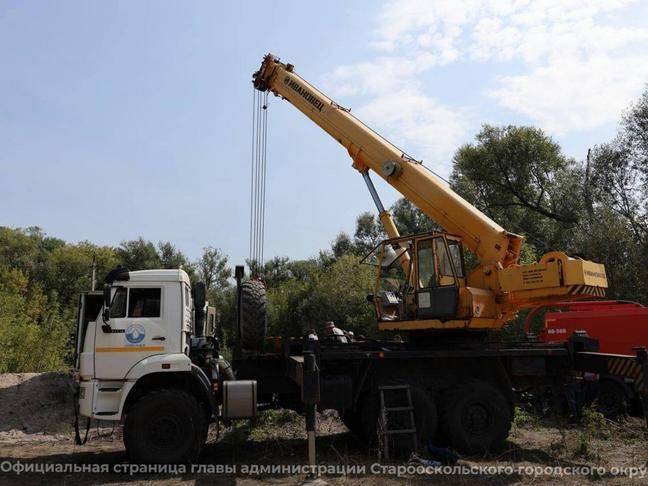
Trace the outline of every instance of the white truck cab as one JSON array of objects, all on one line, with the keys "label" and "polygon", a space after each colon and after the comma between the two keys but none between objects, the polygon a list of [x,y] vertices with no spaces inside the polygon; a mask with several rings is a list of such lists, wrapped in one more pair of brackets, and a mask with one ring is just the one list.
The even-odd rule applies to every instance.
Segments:
[{"label": "white truck cab", "polygon": [[[188,344],[192,329],[192,302],[189,276],[182,270],[145,270],[128,273],[130,279],[113,282],[110,287],[110,302],[109,315],[104,315],[104,306],[88,321],[79,355],[80,395],[80,410],[82,415],[109,420],[119,420],[126,397],[136,380],[152,372],[167,373],[192,371]],[[82,304],[96,312],[96,307],[89,304],[90,299],[87,293]]]},{"label": "white truck cab", "polygon": [[[215,310],[206,303],[204,284],[197,284],[193,292],[188,274],[183,269],[130,271],[119,267],[108,274],[104,291],[84,292],[80,297],[76,341],[76,375],[78,379],[78,414],[89,418],[117,421],[124,420],[124,442],[131,458],[141,462],[181,462],[195,459],[206,440],[208,423],[220,417],[220,406],[230,393],[247,412],[241,414],[241,407],[231,406],[232,418],[256,416],[256,382],[235,381],[230,365],[219,355],[219,343],[215,333]],[[205,327],[211,334],[205,335]]]}]

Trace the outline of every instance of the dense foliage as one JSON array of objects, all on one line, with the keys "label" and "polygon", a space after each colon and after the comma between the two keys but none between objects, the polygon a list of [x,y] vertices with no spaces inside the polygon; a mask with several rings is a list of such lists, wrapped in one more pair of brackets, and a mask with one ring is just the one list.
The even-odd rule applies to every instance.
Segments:
[{"label": "dense foliage", "polygon": [[[526,237],[522,260],[530,263],[549,250],[561,250],[606,264],[610,286],[608,296],[648,303],[648,90],[624,115],[616,139],[593,148],[586,160],[579,161],[566,157],[557,143],[537,128],[483,126],[473,142],[457,149],[450,181],[452,188],[504,227]],[[226,336],[231,336],[235,317],[231,269],[227,257],[218,248],[208,247],[194,263],[169,242],[154,243],[141,239],[123,242],[119,247],[98,246],[87,242],[72,244],[47,236],[39,228],[13,229],[0,226],[0,362],[0,372],[59,369],[70,365],[71,336],[79,291],[89,289],[92,264],[95,260],[99,283],[108,270],[120,263],[132,270],[155,268],[184,268],[192,279],[207,282],[210,302],[218,307]],[[320,328],[328,319],[357,334],[376,335],[373,311],[366,299],[374,280],[373,268],[359,262],[385,235],[379,221],[370,212],[359,215],[353,236],[341,232],[329,247],[310,260],[298,261],[278,256],[261,266],[252,261],[247,264],[263,275],[269,288],[269,334],[298,336],[309,328]],[[403,198],[390,208],[399,231],[405,234],[439,229],[435,224]]]}]

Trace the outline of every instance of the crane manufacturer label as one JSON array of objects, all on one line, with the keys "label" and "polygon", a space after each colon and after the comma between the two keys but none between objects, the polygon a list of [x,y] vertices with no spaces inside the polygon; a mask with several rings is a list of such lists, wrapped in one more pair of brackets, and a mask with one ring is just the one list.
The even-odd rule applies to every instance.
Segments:
[{"label": "crane manufacturer label", "polygon": [[300,85],[290,77],[286,76],[284,79],[284,84],[288,86],[302,97],[319,111],[321,112],[324,106],[323,102],[317,98],[318,97]]}]

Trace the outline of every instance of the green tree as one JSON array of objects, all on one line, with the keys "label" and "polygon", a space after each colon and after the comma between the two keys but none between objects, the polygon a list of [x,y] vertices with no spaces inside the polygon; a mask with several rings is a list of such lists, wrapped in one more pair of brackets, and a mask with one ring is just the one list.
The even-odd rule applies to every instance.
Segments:
[{"label": "green tree", "polygon": [[132,271],[140,270],[161,268],[162,264],[160,257],[153,243],[146,241],[141,237],[136,240],[127,241],[123,241],[117,249],[117,254],[122,265]]},{"label": "green tree", "polygon": [[371,293],[374,278],[373,267],[361,264],[358,256],[347,254],[340,257],[327,266],[319,265],[314,261],[303,262],[299,278],[288,279],[275,286],[270,286],[268,291],[269,309],[269,331],[271,335],[299,336],[308,328],[323,329],[324,321],[333,320],[342,328],[366,335],[374,335],[376,331],[374,309],[366,300],[367,294]]},{"label": "green tree", "polygon": [[433,221],[412,203],[408,200],[404,198],[400,198],[394,204],[390,210],[395,223],[398,230],[401,235],[407,235],[426,232],[437,231],[441,230],[438,224]]},{"label": "green tree", "polygon": [[648,85],[638,100],[630,106],[628,110],[624,115],[622,119],[620,138],[619,142],[626,150],[630,159],[634,162],[634,166],[641,171],[644,177],[644,182],[646,182],[645,178],[648,177]]},{"label": "green tree", "polygon": [[335,258],[339,258],[344,255],[356,253],[356,249],[352,240],[347,233],[340,232],[332,243],[331,248],[332,253]]},{"label": "green tree", "polygon": [[165,242],[159,241],[157,249],[160,262],[162,268],[167,269],[175,269],[179,268],[190,267],[191,265],[187,257],[170,242]]},{"label": "green tree", "polygon": [[0,373],[11,372],[26,372],[59,370],[65,368],[65,359],[68,355],[69,346],[67,346],[68,332],[67,320],[72,318],[72,312],[62,312],[58,305],[50,303],[38,285],[31,283],[26,275],[20,269],[10,269],[3,266],[0,269],[0,346],[3,351],[0,355]]},{"label": "green tree", "polygon": [[228,258],[219,248],[210,247],[203,248],[203,252],[201,257],[196,264],[198,271],[198,276],[200,280],[204,282],[209,295],[213,295],[228,288],[230,284],[229,280],[232,275],[232,270],[228,266]]},{"label": "green tree", "polygon": [[295,277],[290,270],[290,259],[287,257],[274,257],[263,265],[262,273],[265,281],[268,286],[273,287]]},{"label": "green tree", "polygon": [[42,232],[40,228],[34,227],[23,229],[13,229],[5,227],[0,227],[0,264],[10,268],[18,269],[26,275],[36,275],[39,271],[39,265],[42,261],[40,248],[43,237]]},{"label": "green tree", "polygon": [[382,240],[386,237],[380,222],[376,217],[369,212],[364,212],[358,216],[356,223],[356,228],[354,236],[354,242],[355,252],[359,255],[364,255],[368,253]]},{"label": "green tree", "polygon": [[543,253],[552,250],[570,250],[573,246],[574,227],[578,224],[583,206],[584,171],[574,160],[564,156],[558,144],[540,130],[532,127],[496,127],[485,125],[477,135],[475,143],[462,146],[454,156],[451,184],[455,191],[508,230],[526,236],[530,243]]},{"label": "green tree", "polygon": [[609,143],[598,146],[592,151],[591,164],[588,168],[591,180],[591,185],[594,199],[608,207],[622,218],[629,226],[634,241],[641,245],[645,245],[648,239],[648,88],[638,102],[633,105],[623,117],[620,131],[616,138]]},{"label": "green tree", "polygon": [[191,281],[194,281],[196,276],[196,268],[194,264],[190,262],[188,258],[170,242],[158,242],[158,255],[160,262],[161,268],[168,269],[183,269],[189,276]]},{"label": "green tree", "polygon": [[632,104],[622,119],[619,132],[614,140],[593,148],[586,168],[588,195],[588,213],[583,224],[581,245],[587,255],[605,263],[610,287],[608,293],[611,297],[633,299],[648,303],[648,90],[647,88],[637,102]]},{"label": "green tree", "polygon": [[118,264],[118,258],[114,250],[108,247],[98,247],[88,242],[83,242],[76,245],[66,245],[57,247],[46,256],[45,271],[40,282],[47,291],[51,298],[58,299],[64,306],[72,306],[76,304],[80,292],[91,289],[92,263],[95,259],[97,283],[99,289],[106,274]]},{"label": "green tree", "polygon": [[374,268],[360,263],[360,259],[352,255],[344,255],[329,267],[318,272],[300,303],[297,310],[299,321],[303,326],[302,331],[311,327],[322,330],[325,322],[331,320],[343,329],[352,331],[357,334],[375,335],[376,331],[374,308],[367,301],[366,296],[372,292],[372,285],[375,279]]}]

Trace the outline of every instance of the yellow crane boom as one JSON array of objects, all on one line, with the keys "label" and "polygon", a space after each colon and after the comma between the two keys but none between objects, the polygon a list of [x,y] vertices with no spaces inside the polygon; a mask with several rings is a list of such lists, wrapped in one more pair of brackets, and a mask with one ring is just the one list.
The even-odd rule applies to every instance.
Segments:
[{"label": "yellow crane boom", "polygon": [[419,162],[410,157],[352,115],[349,110],[336,103],[295,73],[292,65],[281,63],[277,57],[267,54],[261,67],[254,77],[255,86],[261,90],[268,90],[287,100],[347,149],[353,160],[355,168],[362,172],[370,169],[387,181],[409,200],[448,232],[462,237],[465,246],[475,253],[483,264],[500,264],[505,267],[517,263],[523,238],[507,231],[462,198]]},{"label": "yellow crane boom", "polygon": [[[384,291],[378,278],[374,300],[381,329],[415,330],[424,329],[498,329],[517,314],[520,309],[554,301],[603,296],[607,283],[604,265],[589,261],[571,258],[561,252],[549,252],[536,263],[523,265],[518,263],[523,237],[507,231],[457,194],[426,167],[381,136],[297,74],[291,64],[284,63],[269,53],[253,77],[254,87],[261,91],[269,91],[289,102],[346,148],[353,161],[353,167],[363,175],[380,213],[380,218],[390,239],[383,242],[378,259],[382,265],[398,260],[406,274],[397,293]],[[411,237],[400,237],[391,216],[382,206],[369,177],[369,171],[375,172],[450,234],[433,233]],[[464,274],[461,246],[469,248],[479,260],[479,266],[468,275]],[[399,250],[399,259],[386,259],[395,249]]]}]

